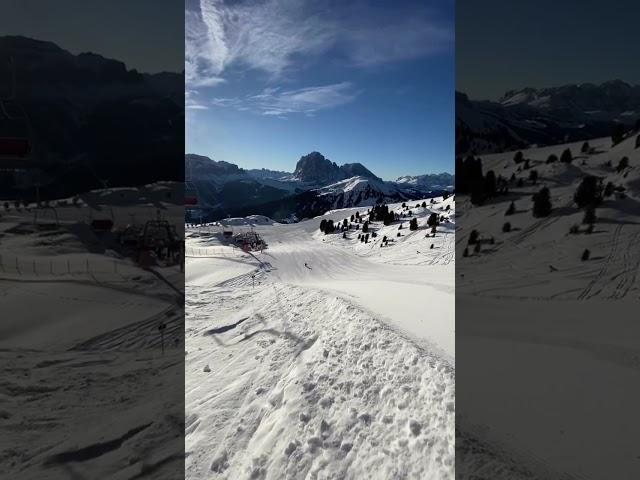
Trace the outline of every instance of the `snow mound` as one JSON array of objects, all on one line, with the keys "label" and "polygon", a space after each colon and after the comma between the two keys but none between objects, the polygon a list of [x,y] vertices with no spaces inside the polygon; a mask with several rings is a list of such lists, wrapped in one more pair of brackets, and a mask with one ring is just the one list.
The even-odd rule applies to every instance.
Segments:
[{"label": "snow mound", "polygon": [[[212,312],[224,309],[219,322],[232,326],[229,330],[215,329],[205,320],[192,323],[187,362],[187,478],[204,478],[212,473],[220,478],[408,478],[453,478],[454,371],[450,365],[413,344],[349,302],[316,291],[265,284],[258,293],[218,294],[215,301],[205,308]],[[196,302],[203,292],[194,288],[188,297]],[[204,365],[216,365],[210,373],[203,372]],[[201,319],[206,310],[200,309],[192,313]],[[213,342],[222,348],[203,348]]]}]

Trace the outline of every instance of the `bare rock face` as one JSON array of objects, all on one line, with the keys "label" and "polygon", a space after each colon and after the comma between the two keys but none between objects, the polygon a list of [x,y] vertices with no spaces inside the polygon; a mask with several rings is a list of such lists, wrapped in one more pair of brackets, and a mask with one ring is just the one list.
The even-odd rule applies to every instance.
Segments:
[{"label": "bare rock face", "polygon": [[326,158],[320,152],[312,152],[307,155],[301,157],[296,166],[294,173],[294,177],[303,182],[325,185],[355,176],[359,176],[381,180],[360,163],[345,164],[340,166]]},{"label": "bare rock face", "polygon": [[294,177],[304,182],[315,183],[331,183],[343,179],[344,177],[337,164],[327,159],[319,152],[312,152],[309,154],[301,157],[297,163],[294,173]]}]

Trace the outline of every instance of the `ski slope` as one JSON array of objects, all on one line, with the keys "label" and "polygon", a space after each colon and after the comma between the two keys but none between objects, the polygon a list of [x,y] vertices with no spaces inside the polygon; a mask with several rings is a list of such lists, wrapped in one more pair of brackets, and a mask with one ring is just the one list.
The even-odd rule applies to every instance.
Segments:
[{"label": "ski slope", "polygon": [[[182,402],[182,394],[171,396],[184,377],[182,336],[184,313],[181,304],[182,275],[178,267],[157,266],[155,272],[141,268],[132,260],[107,249],[86,224],[92,218],[112,217],[117,226],[156,217],[159,208],[169,220],[183,222],[183,209],[138,197],[140,204],[122,205],[132,192],[140,193],[140,189],[113,189],[88,193],[83,197],[90,201],[71,205],[64,200],[56,202],[57,222],[50,210],[10,206],[0,215],[0,296],[2,300],[2,321],[0,327],[0,429],[12,434],[0,436],[2,478],[100,478],[129,479],[152,471],[155,478],[175,478],[176,466],[182,470],[181,415],[174,408]],[[158,193],[158,198],[165,198],[166,191],[149,186],[143,191]],[[158,325],[165,323],[164,355]],[[163,396],[149,394],[160,390],[168,393]],[[166,412],[165,416],[157,417],[158,410]]]},{"label": "ski slope", "polygon": [[[508,195],[491,199],[481,206],[472,206],[466,196],[458,198],[460,216],[456,233],[458,273],[456,280],[458,311],[457,348],[475,363],[471,373],[462,368],[458,372],[460,396],[474,400],[466,403],[458,421],[462,428],[529,468],[522,478],[572,478],[591,479],[640,478],[637,443],[640,428],[628,419],[635,415],[640,400],[637,338],[640,332],[636,318],[624,312],[636,311],[640,296],[640,150],[635,148],[636,134],[613,146],[610,138],[590,140],[591,152],[581,153],[582,142],[522,151],[539,176],[536,186],[527,180],[529,171],[519,171],[512,152],[482,156],[483,173],[490,170],[508,179],[513,174],[524,179],[522,188],[511,182]],[[590,174],[625,190],[609,196],[597,207],[593,232],[588,234],[582,221],[585,210],[578,208],[572,199],[583,177]],[[531,195],[544,186],[550,188],[552,207],[549,217],[533,218]],[[478,230],[481,239],[494,239],[494,244],[484,243],[478,253],[469,247],[469,257],[462,257],[471,230]],[[545,162],[550,153],[559,156],[568,147],[575,157],[570,164]],[[492,478],[511,478],[512,471],[499,468],[491,473]],[[621,158],[627,156],[630,165],[618,173],[616,168]],[[512,200],[517,213],[504,216]],[[511,232],[502,232],[502,225],[508,221],[512,226]],[[585,248],[592,254],[588,260],[580,261]],[[579,233],[568,233],[573,224],[578,226]],[[468,466],[478,459],[472,455],[467,458]]]},{"label": "ski slope", "polygon": [[[387,226],[375,221],[370,231],[378,229],[378,237],[365,244],[358,241],[354,229],[343,239],[341,233],[323,235],[318,229],[321,219],[341,220],[365,208],[337,210],[315,219],[287,225],[261,221],[252,227],[234,219],[234,231],[253,228],[269,245],[262,253],[245,253],[220,242],[220,226],[195,227],[187,231],[186,408],[187,478],[453,478],[454,456],[454,362],[453,241],[455,204],[452,198],[414,210],[421,229],[410,233],[406,217],[402,235],[387,247],[379,247],[383,235],[398,232],[398,223]],[[433,210],[452,219],[441,223],[435,238],[426,238],[426,219]],[[392,205],[400,213],[402,206]]]}]

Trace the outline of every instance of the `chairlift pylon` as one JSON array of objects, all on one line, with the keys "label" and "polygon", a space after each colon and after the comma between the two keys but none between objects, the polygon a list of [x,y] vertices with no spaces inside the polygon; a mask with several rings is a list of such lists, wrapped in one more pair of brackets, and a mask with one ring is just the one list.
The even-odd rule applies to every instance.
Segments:
[{"label": "chairlift pylon", "polygon": [[[16,72],[12,56],[9,59],[9,67],[11,79],[11,89],[9,95],[0,97],[0,167],[6,166],[7,161],[22,161],[31,159],[33,149],[33,135],[30,120],[25,110],[22,106],[16,99]],[[9,168],[20,168],[20,163],[14,164]]]}]

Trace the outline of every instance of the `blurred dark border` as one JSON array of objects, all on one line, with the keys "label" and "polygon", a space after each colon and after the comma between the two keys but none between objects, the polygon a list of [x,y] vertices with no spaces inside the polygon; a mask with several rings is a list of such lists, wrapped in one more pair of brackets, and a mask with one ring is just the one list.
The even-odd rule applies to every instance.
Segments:
[{"label": "blurred dark border", "polygon": [[184,469],[184,16],[181,3],[129,2],[46,2],[30,0],[3,5],[3,33],[0,37],[0,341],[0,464],[3,478],[183,478]]}]

